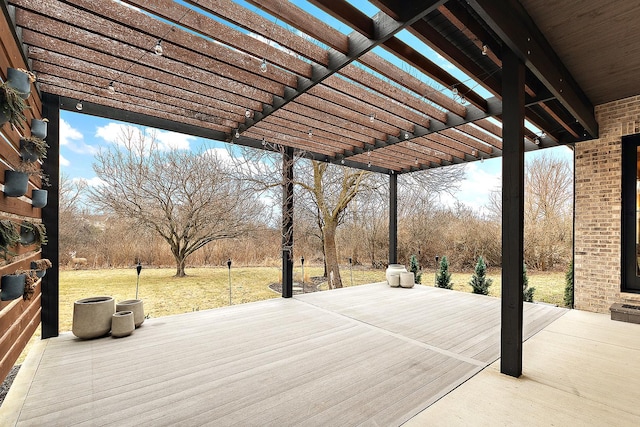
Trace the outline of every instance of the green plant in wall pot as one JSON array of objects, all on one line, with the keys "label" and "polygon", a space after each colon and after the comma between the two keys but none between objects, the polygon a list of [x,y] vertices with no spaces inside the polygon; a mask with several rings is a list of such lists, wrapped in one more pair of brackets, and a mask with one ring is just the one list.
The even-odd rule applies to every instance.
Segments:
[{"label": "green plant in wall pot", "polygon": [[10,256],[13,256],[14,254],[10,249],[19,243],[20,239],[20,234],[17,229],[17,228],[11,220],[5,219],[0,221],[0,251],[5,259]]},{"label": "green plant in wall pot", "polygon": [[21,138],[20,141],[20,152],[21,158],[23,162],[34,162],[38,160],[42,160],[46,158],[47,153],[48,145],[44,140],[38,137],[32,136],[31,137]]},{"label": "green plant in wall pot", "polygon": [[20,243],[23,245],[32,245],[34,244],[40,246],[47,244],[47,240],[46,229],[43,223],[37,223],[26,220],[22,222],[20,229]]},{"label": "green plant in wall pot", "polygon": [[25,70],[9,68],[7,71],[8,80],[0,84],[0,125],[8,122],[20,130],[24,130],[24,125],[26,118],[24,111],[29,108],[25,100],[28,98],[30,91],[30,83],[35,80],[35,76],[31,73]]},{"label": "green plant in wall pot", "polygon": [[31,270],[35,271],[37,277],[41,278],[45,276],[46,272],[46,270],[52,267],[52,262],[48,259],[44,258],[34,261],[33,260],[30,264]]}]

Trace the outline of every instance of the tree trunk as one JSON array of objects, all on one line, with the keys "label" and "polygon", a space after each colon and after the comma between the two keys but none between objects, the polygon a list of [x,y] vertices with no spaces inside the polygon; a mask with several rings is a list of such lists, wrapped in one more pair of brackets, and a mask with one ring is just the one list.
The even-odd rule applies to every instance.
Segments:
[{"label": "tree trunk", "polygon": [[337,288],[343,288],[339,269],[335,238],[335,234],[337,226],[337,222],[333,220],[325,220],[324,233],[324,244],[325,256],[329,285],[330,289]]},{"label": "tree trunk", "polygon": [[186,261],[185,257],[181,254],[174,254],[174,255],[176,262],[176,272],[175,277],[186,277],[185,269]]}]

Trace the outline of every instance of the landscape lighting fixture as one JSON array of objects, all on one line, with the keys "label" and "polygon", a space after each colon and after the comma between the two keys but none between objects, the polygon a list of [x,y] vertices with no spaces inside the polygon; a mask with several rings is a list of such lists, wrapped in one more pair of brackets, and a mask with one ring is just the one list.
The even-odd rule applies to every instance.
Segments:
[{"label": "landscape lighting fixture", "polygon": [[251,111],[250,109],[246,109],[245,113],[245,117],[248,118],[252,117],[251,116]]},{"label": "landscape lighting fixture", "polygon": [[372,124],[375,120],[375,115],[373,112],[371,115],[370,113],[369,120]]},{"label": "landscape lighting fixture", "polygon": [[265,138],[262,138],[262,146],[266,146],[267,143]]},{"label": "landscape lighting fixture", "polygon": [[235,131],[235,137],[237,140],[240,136],[239,130],[237,128]]},{"label": "landscape lighting fixture", "polygon": [[263,59],[261,64],[260,67],[260,71],[264,73],[267,71],[267,63],[266,59]]},{"label": "landscape lighting fixture", "polygon": [[114,81],[111,81],[109,84],[108,88],[107,88],[109,93],[111,94],[115,94],[116,91],[114,85]]},{"label": "landscape lighting fixture", "polygon": [[156,55],[161,56],[163,55],[163,49],[161,44],[161,40],[158,40],[153,50]]},{"label": "landscape lighting fixture", "polygon": [[313,136],[313,132],[311,128],[308,132],[308,136],[311,137]]},{"label": "landscape lighting fixture", "polygon": [[368,165],[369,169],[371,167],[371,163],[369,160]]}]

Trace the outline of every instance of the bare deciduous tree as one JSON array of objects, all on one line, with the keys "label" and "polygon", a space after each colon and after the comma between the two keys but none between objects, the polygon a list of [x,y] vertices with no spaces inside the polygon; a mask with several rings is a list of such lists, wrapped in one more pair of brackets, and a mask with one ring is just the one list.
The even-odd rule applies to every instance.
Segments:
[{"label": "bare deciduous tree", "polygon": [[99,152],[95,157],[94,171],[105,184],[93,189],[91,193],[94,204],[104,210],[135,221],[139,226],[151,229],[163,238],[169,245],[176,264],[176,277],[185,277],[185,262],[190,255],[214,240],[237,237],[249,231],[257,210],[258,204],[253,193],[244,188],[242,182],[233,178],[225,169],[223,164],[212,150],[197,153],[184,150],[160,150],[154,135],[146,136],[139,130],[128,128],[120,136],[117,144]]}]

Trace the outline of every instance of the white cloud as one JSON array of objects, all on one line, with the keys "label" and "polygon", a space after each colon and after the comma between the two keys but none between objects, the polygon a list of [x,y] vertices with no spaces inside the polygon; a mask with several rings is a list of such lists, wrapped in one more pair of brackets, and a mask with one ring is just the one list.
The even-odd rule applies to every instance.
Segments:
[{"label": "white cloud", "polygon": [[190,150],[190,142],[195,139],[195,137],[178,133],[167,131],[152,130],[147,128],[146,132],[149,136],[154,131],[156,138],[159,143],[159,148],[165,150],[173,149],[186,150]]},{"label": "white cloud", "polygon": [[474,162],[466,165],[465,168],[466,175],[464,180],[460,184],[460,188],[453,196],[445,193],[441,194],[441,202],[447,206],[453,206],[457,201],[462,203],[477,212],[484,213],[489,200],[489,196],[492,191],[500,188],[501,182],[501,172],[490,173]]},{"label": "white cloud", "polygon": [[94,177],[90,178],[73,178],[72,182],[73,181],[78,181],[83,182],[89,187],[95,187],[102,186],[106,185],[106,182],[97,177]]},{"label": "white cloud", "polygon": [[145,137],[150,137],[155,136],[156,141],[160,150],[168,150],[172,149],[189,150],[191,141],[195,140],[195,137],[169,131],[165,131],[148,128],[142,128],[131,125],[111,122],[106,125],[97,128],[95,136],[102,139],[107,142],[115,144],[122,144],[122,136],[128,133],[138,134],[144,132]]},{"label": "white cloud", "polygon": [[61,155],[60,154],[59,159],[60,165],[66,167],[70,166],[70,161]]},{"label": "white cloud", "polygon": [[84,142],[84,136],[78,129],[74,128],[67,122],[63,119],[60,119],[60,146],[63,146],[72,151],[81,154],[86,154],[93,155],[97,152],[96,148]]},{"label": "white cloud", "polygon": [[71,144],[75,141],[83,141],[83,137],[82,133],[78,130],[72,127],[68,122],[61,118],[60,121],[59,136],[60,146],[66,146]]}]

